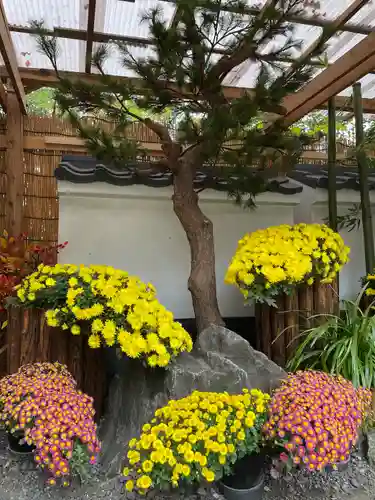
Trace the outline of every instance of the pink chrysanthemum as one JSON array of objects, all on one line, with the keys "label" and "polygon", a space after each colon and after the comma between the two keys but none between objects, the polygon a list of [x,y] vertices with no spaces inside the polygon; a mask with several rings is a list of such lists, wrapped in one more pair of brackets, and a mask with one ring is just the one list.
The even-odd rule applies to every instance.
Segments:
[{"label": "pink chrysanthemum", "polygon": [[310,470],[321,470],[328,465],[332,465],[348,459],[351,450],[358,438],[358,430],[362,422],[365,411],[370,404],[371,396],[370,391],[356,390],[352,384],[341,377],[335,377],[322,372],[310,371],[302,371],[289,376],[275,393],[271,402],[268,421],[264,427],[264,432],[267,439],[273,440],[284,448],[290,459],[290,464],[298,465],[302,464]]}]

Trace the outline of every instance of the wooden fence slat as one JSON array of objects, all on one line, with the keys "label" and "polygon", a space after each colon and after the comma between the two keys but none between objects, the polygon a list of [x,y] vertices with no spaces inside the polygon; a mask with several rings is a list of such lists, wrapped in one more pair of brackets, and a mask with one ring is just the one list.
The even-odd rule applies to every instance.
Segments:
[{"label": "wooden fence slat", "polygon": [[8,349],[8,373],[13,373],[17,371],[20,366],[21,344],[22,335],[24,310],[20,308],[14,307],[10,307],[8,311],[7,341]]},{"label": "wooden fence slat", "polygon": [[45,315],[41,312],[37,311],[38,313],[39,332],[39,336],[37,360],[42,362],[50,360],[50,344],[51,346],[50,337],[50,327],[47,325]]},{"label": "wooden fence slat", "polygon": [[336,314],[339,309],[339,300],[337,290],[337,282],[331,285],[318,283],[313,286],[305,286],[298,288],[291,296],[285,295],[277,298],[277,308],[268,306],[263,304],[256,304],[257,328],[257,341],[261,347],[261,351],[274,361],[281,366],[285,366],[287,361],[292,355],[300,340],[301,334],[307,329],[312,327],[318,323],[317,319],[312,320],[312,316],[318,314]]},{"label": "wooden fence slat", "polygon": [[295,349],[299,339],[297,338],[300,332],[299,325],[300,320],[299,316],[298,303],[298,295],[295,290],[291,295],[286,295],[285,300],[285,324],[286,332],[285,330],[286,346],[286,361],[288,360]]},{"label": "wooden fence slat", "polygon": [[83,379],[83,375],[82,371],[83,367],[83,334],[79,335],[71,335],[69,340],[68,363],[69,369],[71,373],[77,382],[78,387],[82,388]]},{"label": "wooden fence slat", "polygon": [[268,357],[271,357],[272,347],[272,342],[271,319],[271,311],[269,307],[264,304],[259,305],[262,328],[259,333],[260,333],[262,350]]},{"label": "wooden fence slat", "polygon": [[277,307],[273,307],[271,312],[272,344],[272,356],[274,360],[277,364],[281,366],[285,366],[286,356],[285,333],[284,331],[285,327],[285,305],[284,295],[276,299]]},{"label": "wooden fence slat", "polygon": [[310,319],[314,312],[314,296],[313,287],[303,286],[298,291],[298,301],[300,313],[300,326],[303,330],[307,329],[311,327],[311,319]]},{"label": "wooden fence slat", "polygon": [[21,337],[21,344],[19,366],[33,362],[37,357],[37,352],[39,336],[39,325],[38,323],[39,315],[35,313],[33,309],[26,309],[23,315],[23,321]]}]

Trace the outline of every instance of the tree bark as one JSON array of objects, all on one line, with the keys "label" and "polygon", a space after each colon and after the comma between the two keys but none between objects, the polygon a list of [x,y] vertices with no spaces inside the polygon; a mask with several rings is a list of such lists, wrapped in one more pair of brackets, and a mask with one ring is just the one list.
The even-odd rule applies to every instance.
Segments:
[{"label": "tree bark", "polygon": [[197,194],[194,190],[195,167],[185,162],[180,164],[178,168],[174,170],[174,179],[173,183],[174,189],[173,202],[174,210],[184,229],[190,246],[191,258],[191,270],[188,282],[188,288],[191,294],[198,333],[211,324],[224,325],[218,306],[216,286],[215,257],[213,230],[213,224],[204,214],[199,207]]}]

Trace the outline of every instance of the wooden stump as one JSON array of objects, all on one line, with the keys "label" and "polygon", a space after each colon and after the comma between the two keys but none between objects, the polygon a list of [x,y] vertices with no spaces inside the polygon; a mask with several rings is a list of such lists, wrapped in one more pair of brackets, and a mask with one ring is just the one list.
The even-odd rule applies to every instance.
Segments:
[{"label": "wooden stump", "polygon": [[8,346],[8,366],[6,371],[10,374],[16,372],[21,366],[28,363],[48,361],[52,362],[57,361],[66,365],[77,382],[78,388],[94,398],[95,408],[99,418],[102,414],[106,380],[105,374],[104,353],[102,349],[92,349],[88,346],[85,334],[74,336],[68,331],[64,331],[58,328],[52,328],[47,325],[43,310],[27,309],[12,307],[8,310],[7,342]]},{"label": "wooden stump", "polygon": [[256,304],[255,308],[257,331],[257,348],[280,366],[284,367],[299,343],[301,334],[307,329],[312,327],[318,323],[318,319],[314,319],[314,325],[311,316],[316,315],[339,314],[339,298],[336,282],[328,285],[317,283],[310,287],[301,287],[297,289],[290,295],[283,295],[277,298],[277,308],[262,304]]}]

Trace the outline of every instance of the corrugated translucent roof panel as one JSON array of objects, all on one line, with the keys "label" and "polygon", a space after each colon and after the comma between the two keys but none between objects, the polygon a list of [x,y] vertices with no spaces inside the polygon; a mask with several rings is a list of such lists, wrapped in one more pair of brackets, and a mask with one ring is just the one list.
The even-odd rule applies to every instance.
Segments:
[{"label": "corrugated translucent roof panel", "polygon": [[[17,0],[3,0],[6,14],[10,25],[26,27],[33,20],[44,20],[48,29],[65,28],[85,31],[87,27],[88,8],[88,0]],[[149,36],[148,24],[141,22],[142,15],[150,9],[157,6],[162,7],[166,20],[171,20],[175,9],[172,1],[162,0],[137,0],[133,2],[124,0],[97,0],[95,23],[95,31],[108,34],[145,38]],[[39,53],[33,37],[25,33],[11,32],[20,66],[32,68],[51,68],[47,58]],[[63,70],[84,72],[86,43],[82,41],[59,38],[60,51],[59,66]],[[329,40],[327,52],[328,62],[333,63],[366,36],[344,32],[336,35]],[[247,61],[228,76],[224,83],[241,87],[253,87],[259,71],[259,64],[252,61]],[[301,49],[294,50],[293,57],[297,57],[315,41],[322,32],[322,28],[303,24],[295,24],[295,37],[301,41]],[[320,0],[320,16],[327,20],[333,20],[346,10],[353,0]],[[375,27],[375,5],[372,1],[367,4],[352,18],[351,23]],[[110,58],[106,63],[105,69],[109,74],[131,76],[122,66],[119,51],[113,47]],[[362,79],[364,97],[375,97],[375,75],[369,74]],[[146,57],[153,54],[152,48],[133,46],[130,50],[135,57]],[[250,6],[262,6],[266,0],[247,0]],[[269,46],[261,49],[266,52],[280,43],[280,39],[275,39]],[[313,13],[307,9],[304,15],[312,17]],[[347,89],[342,95],[350,95],[352,89]],[[317,67],[317,73],[321,70]]]}]

